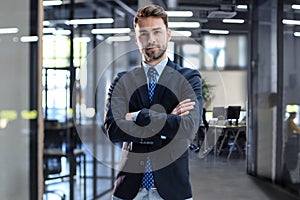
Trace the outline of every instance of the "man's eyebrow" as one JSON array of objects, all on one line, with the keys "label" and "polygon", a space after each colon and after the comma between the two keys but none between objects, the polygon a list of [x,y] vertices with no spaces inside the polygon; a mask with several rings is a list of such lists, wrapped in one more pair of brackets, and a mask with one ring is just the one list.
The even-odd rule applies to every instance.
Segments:
[{"label": "man's eyebrow", "polygon": [[146,28],[144,29],[139,29],[139,32],[146,32],[151,31],[162,30],[162,28],[160,27],[155,27],[157,28],[153,28],[150,30]]},{"label": "man's eyebrow", "polygon": [[163,29],[160,27],[156,27],[158,28],[153,28],[152,31],[161,30]]}]

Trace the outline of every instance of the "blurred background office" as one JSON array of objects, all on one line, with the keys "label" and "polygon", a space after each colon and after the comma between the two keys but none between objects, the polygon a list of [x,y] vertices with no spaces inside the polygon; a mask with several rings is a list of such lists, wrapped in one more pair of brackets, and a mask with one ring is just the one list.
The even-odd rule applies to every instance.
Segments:
[{"label": "blurred background office", "polygon": [[[243,155],[233,153],[230,158],[222,162],[242,161],[244,167],[242,170],[246,176],[252,176],[277,186],[284,191],[300,197],[300,137],[295,131],[287,140],[285,122],[291,111],[297,114],[293,120],[295,124],[300,125],[300,0],[11,0],[2,2],[0,7],[0,24],[1,95],[0,96],[0,199],[99,199],[111,191],[120,150],[114,148],[106,142],[102,128],[105,98],[111,80],[118,71],[126,70],[138,65],[139,60],[132,31],[132,21],[137,8],[151,3],[163,6],[169,13],[169,28],[173,30],[173,37],[168,48],[168,57],[185,67],[190,67],[199,70],[208,87],[205,93],[206,118],[213,128],[219,127],[214,123],[218,119],[217,108],[224,110],[223,118],[227,123],[229,118],[225,111],[230,107],[238,106],[237,126],[245,125]],[[228,152],[221,153],[220,156],[208,154],[216,159],[229,158]],[[206,161],[191,152],[198,160],[194,164]]]}]

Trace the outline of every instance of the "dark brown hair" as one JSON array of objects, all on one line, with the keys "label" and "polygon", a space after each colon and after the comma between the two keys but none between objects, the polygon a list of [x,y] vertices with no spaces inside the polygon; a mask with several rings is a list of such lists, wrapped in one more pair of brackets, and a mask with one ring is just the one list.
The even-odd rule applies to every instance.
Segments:
[{"label": "dark brown hair", "polygon": [[160,17],[164,22],[164,23],[168,29],[168,18],[167,14],[164,9],[160,6],[156,5],[148,5],[139,9],[138,9],[137,13],[134,18],[134,29],[138,23],[140,19],[148,17]]}]

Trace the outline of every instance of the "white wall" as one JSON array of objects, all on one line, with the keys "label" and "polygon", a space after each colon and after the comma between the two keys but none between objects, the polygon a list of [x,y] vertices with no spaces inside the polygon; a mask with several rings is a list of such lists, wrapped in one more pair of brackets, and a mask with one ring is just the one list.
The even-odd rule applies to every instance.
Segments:
[{"label": "white wall", "polygon": [[227,107],[229,105],[241,105],[242,109],[246,109],[247,95],[247,71],[243,70],[238,70],[236,71],[201,71],[200,73],[202,77],[206,80],[208,84],[214,85],[213,90],[213,98],[211,104],[206,109],[211,111],[212,107],[219,106]]}]

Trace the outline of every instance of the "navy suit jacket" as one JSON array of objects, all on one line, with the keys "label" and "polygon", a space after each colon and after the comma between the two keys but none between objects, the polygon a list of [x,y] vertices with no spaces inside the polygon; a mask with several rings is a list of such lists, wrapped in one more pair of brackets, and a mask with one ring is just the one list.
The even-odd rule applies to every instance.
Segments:
[{"label": "navy suit jacket", "polygon": [[[149,101],[147,81],[143,67],[138,67],[126,72],[119,73],[110,88],[108,96],[107,109],[105,124],[109,139],[114,142],[123,142],[122,153],[122,159],[120,163],[120,169],[116,179],[113,195],[122,199],[133,199],[139,191],[145,167],[146,157],[151,157],[155,185],[161,197],[167,200],[180,200],[191,198],[192,194],[189,176],[188,153],[187,149],[190,142],[194,137],[200,125],[203,99],[202,96],[202,87],[201,76],[197,70],[182,67],[169,60],[160,77],[156,86],[152,103],[151,105]],[[188,98],[196,103],[194,109],[186,116],[181,116],[170,114],[179,102]],[[125,113],[139,111],[140,112],[135,122],[125,120]]]}]

